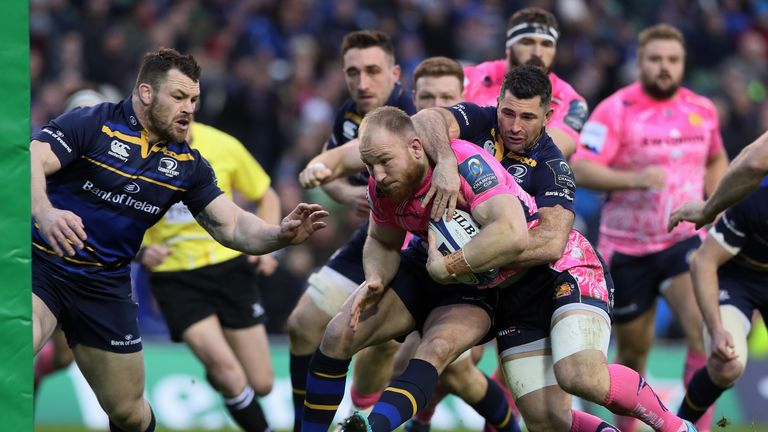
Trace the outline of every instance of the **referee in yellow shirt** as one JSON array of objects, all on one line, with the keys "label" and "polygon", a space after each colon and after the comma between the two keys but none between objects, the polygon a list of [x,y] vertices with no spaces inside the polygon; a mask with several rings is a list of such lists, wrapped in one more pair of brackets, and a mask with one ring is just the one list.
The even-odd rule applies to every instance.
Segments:
[{"label": "referee in yellow shirt", "polygon": [[[260,292],[255,279],[258,274],[271,275],[278,265],[272,256],[249,257],[220,245],[197,223],[188,209],[181,203],[177,203],[146,233],[139,259],[150,271],[150,285],[174,341],[184,341],[205,367],[208,380],[214,388],[222,394],[227,408],[236,422],[247,432],[262,432],[269,429],[257,397],[270,393],[274,379],[264,321],[266,317],[261,302]],[[234,192],[258,206],[257,215],[269,223],[279,223],[281,216],[279,198],[270,185],[270,177],[237,139],[210,126],[195,122],[191,129],[189,142],[192,148],[198,149],[215,170],[219,188],[232,199]]]}]

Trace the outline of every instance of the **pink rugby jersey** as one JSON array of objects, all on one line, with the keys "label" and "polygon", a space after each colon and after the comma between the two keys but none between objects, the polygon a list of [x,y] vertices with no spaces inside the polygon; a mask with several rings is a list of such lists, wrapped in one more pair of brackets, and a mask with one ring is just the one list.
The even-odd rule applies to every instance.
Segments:
[{"label": "pink rugby jersey", "polygon": [[[451,147],[458,161],[461,182],[460,193],[464,201],[457,207],[471,213],[475,207],[496,195],[507,194],[516,196],[522,203],[525,211],[529,229],[538,225],[538,220],[535,216],[538,210],[534,199],[524,191],[496,159],[481,148],[469,142],[461,140],[451,140]],[[413,197],[402,203],[397,203],[377,192],[373,177],[369,177],[369,197],[373,222],[383,227],[406,230],[426,240],[431,208],[431,203],[423,209],[420,202],[430,188],[432,176],[432,167],[430,166],[427,176],[415,193]],[[485,288],[495,286],[517,273],[518,269],[506,268],[500,270],[498,276],[492,283],[478,287]]]},{"label": "pink rugby jersey", "polygon": [[[563,130],[576,142],[588,114],[588,109],[585,99],[575,91],[571,85],[550,72],[548,76],[552,85],[552,99],[551,106],[553,110],[553,115],[548,124],[547,128],[557,128]],[[465,78],[464,82],[465,92],[465,100],[481,106],[496,106],[502,83],[506,73],[507,63],[505,59],[486,62],[477,65],[464,67]]]},{"label": "pink rugby jersey", "polygon": [[580,138],[580,145],[572,158],[589,160],[615,169],[636,171],[655,165],[665,169],[665,186],[659,190],[629,190],[612,192],[603,207],[598,248],[608,261],[614,252],[635,256],[640,256],[660,251],[696,234],[692,224],[680,224],[669,234],[666,228],[670,212],[686,201],[703,198],[707,162],[723,148],[717,113],[712,101],[682,87],[672,100],[658,101],[647,96],[638,82],[621,89],[599,104],[585,126]]}]

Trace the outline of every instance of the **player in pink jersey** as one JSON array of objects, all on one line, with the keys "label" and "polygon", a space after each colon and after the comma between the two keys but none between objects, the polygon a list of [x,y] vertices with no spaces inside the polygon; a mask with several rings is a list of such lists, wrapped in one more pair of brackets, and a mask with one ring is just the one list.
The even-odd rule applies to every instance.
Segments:
[{"label": "player in pink jersey", "polygon": [[[424,236],[431,211],[430,205],[422,208],[421,199],[426,195],[432,180],[431,162],[424,153],[409,117],[399,109],[381,108],[368,114],[361,128],[361,153],[365,151],[368,142],[372,140],[369,171],[381,189],[375,189],[372,180],[369,189],[374,211],[380,208],[377,201],[385,196],[399,203],[404,211],[398,219],[405,225],[394,229],[382,214],[373,216],[363,259],[366,280],[327,327],[323,341],[313,357],[309,373],[303,423],[304,431],[326,430],[329,416],[326,412],[334,410],[344,393],[343,384],[351,355],[365,346],[405,335],[419,328],[423,336],[415,355],[400,378],[394,380],[377,405],[397,406],[391,417],[381,420],[376,427],[391,430],[408,419],[426,403],[435,387],[438,375],[453,359],[488,335],[495,304],[496,290],[456,284],[442,285],[433,281],[425,270],[426,252],[422,247],[413,247],[403,252],[402,266],[400,249],[407,227],[414,233]],[[516,192],[523,192],[493,157],[466,143],[474,152],[474,156],[459,158],[465,163],[467,172],[463,186],[462,207],[471,211],[484,228],[466,248],[466,259],[477,272],[499,267],[505,257],[514,257],[527,247],[527,227],[526,214]],[[470,272],[460,254],[451,257],[450,273]],[[416,200],[411,196],[421,190]],[[378,415],[375,406],[372,416]]]},{"label": "player in pink jersey", "polygon": [[[639,34],[638,63],[639,81],[623,88],[598,105],[581,134],[579,148],[573,158],[572,166],[578,185],[611,193],[603,209],[598,248],[609,263],[616,286],[614,316],[617,338],[617,361],[643,373],[653,339],[655,308],[658,295],[664,295],[682,325],[688,342],[688,352],[685,363],[684,382],[688,381],[692,373],[706,363],[700,325],[701,315],[694,298],[686,257],[702,243],[692,225],[682,225],[668,233],[666,227],[671,211],[688,200],[701,199],[705,191],[712,192],[727,166],[727,157],[723,148],[717,113],[711,101],[680,86],[684,70],[685,50],[682,34],[672,26],[661,24],[646,29]],[[702,430],[708,430],[712,413],[697,423]],[[618,425],[623,430],[634,430],[633,421]]]},{"label": "player in pink jersey", "polygon": [[575,91],[571,85],[561,79],[550,70],[556,54],[556,46],[559,35],[559,28],[556,18],[548,11],[534,7],[520,9],[510,17],[507,27],[506,42],[506,58],[465,67],[465,100],[482,106],[495,106],[505,74],[515,66],[523,64],[532,64],[547,72],[552,85],[552,99],[551,106],[554,112],[547,126],[548,133],[567,159],[575,152],[579,134],[588,116],[588,109],[585,99]]}]

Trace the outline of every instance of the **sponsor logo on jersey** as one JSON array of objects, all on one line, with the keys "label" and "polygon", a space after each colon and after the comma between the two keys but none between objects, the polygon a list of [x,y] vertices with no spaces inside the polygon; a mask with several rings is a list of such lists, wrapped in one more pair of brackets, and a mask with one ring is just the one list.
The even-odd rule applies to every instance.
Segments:
[{"label": "sponsor logo on jersey", "polygon": [[140,186],[135,182],[130,182],[123,187],[123,190],[128,193],[133,193],[131,194],[137,193],[141,190]]},{"label": "sponsor logo on jersey", "polygon": [[117,140],[112,140],[110,144],[110,149],[108,152],[108,154],[126,163],[130,155],[128,151],[129,145],[125,143],[121,142]]},{"label": "sponsor logo on jersey", "polygon": [[179,175],[179,171],[176,170],[178,166],[178,162],[174,159],[169,157],[164,157],[159,160],[158,171],[163,173],[169,177],[175,177]]},{"label": "sponsor logo on jersey", "polygon": [[488,164],[479,156],[475,155],[462,162],[459,166],[459,173],[469,184],[475,194],[479,194],[492,188],[498,185],[499,181],[496,175]]},{"label": "sponsor logo on jersey", "polygon": [[600,153],[603,148],[604,147],[608,132],[606,125],[593,121],[588,121],[584,126],[580,138],[581,143],[588,149],[596,153]]},{"label": "sponsor logo on jersey", "polygon": [[83,190],[91,193],[100,199],[106,202],[123,206],[131,207],[137,210],[154,215],[159,215],[161,212],[161,208],[146,201],[141,201],[134,198],[125,193],[117,193],[110,191],[108,191],[96,186],[93,182],[86,180],[82,187]]},{"label": "sponsor logo on jersey", "polygon": [[508,166],[507,171],[512,175],[519,184],[522,184],[525,177],[528,173],[528,168],[524,165],[517,164]]}]

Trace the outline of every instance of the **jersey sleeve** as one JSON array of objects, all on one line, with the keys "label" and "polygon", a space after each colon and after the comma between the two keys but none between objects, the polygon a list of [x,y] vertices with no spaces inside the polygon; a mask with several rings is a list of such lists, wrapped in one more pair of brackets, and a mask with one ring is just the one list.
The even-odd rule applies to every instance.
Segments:
[{"label": "jersey sleeve", "polygon": [[230,155],[236,163],[235,168],[232,174],[233,187],[246,198],[250,200],[257,201],[263,197],[271,183],[271,179],[260,164],[255,159],[240,142],[235,140],[230,147]]},{"label": "jersey sleeve", "polygon": [[720,126],[719,116],[713,104],[712,109],[712,129],[711,134],[710,145],[708,153],[708,157],[712,157],[718,154],[724,147]]},{"label": "jersey sleeve", "polygon": [[552,207],[559,205],[568,210],[574,213],[574,198],[576,187],[574,175],[568,163],[559,151],[553,152],[540,159],[532,175],[532,183],[533,187],[530,191],[534,196],[536,203],[539,208],[546,207]]},{"label": "jersey sleeve", "polygon": [[575,141],[573,142],[578,142],[579,136],[588,118],[589,114],[588,106],[585,100],[574,91],[568,93],[569,97],[567,101],[562,101],[563,106],[554,113],[552,118],[547,126],[549,128],[557,128],[563,131]]},{"label": "jersey sleeve", "polygon": [[573,160],[586,159],[606,166],[610,165],[620,150],[621,143],[619,138],[622,134],[617,120],[621,115],[620,98],[612,97],[599,104],[585,124],[580,134],[577,149],[573,156]]},{"label": "jersey sleeve", "polygon": [[85,153],[88,145],[101,124],[94,108],[76,108],[52,120],[37,133],[33,134],[32,139],[48,143],[63,167],[69,164],[81,155]]},{"label": "jersey sleeve", "polygon": [[197,150],[192,150],[195,154],[195,158],[199,160],[192,178],[192,185],[182,197],[182,200],[194,217],[216,198],[224,192],[218,187],[216,177],[213,169],[207,160],[204,159]]},{"label": "jersey sleeve", "polygon": [[740,252],[746,241],[746,235],[747,225],[744,212],[745,207],[741,204],[727,210],[714,226],[710,229],[709,234],[732,255],[736,255]]},{"label": "jersey sleeve", "polygon": [[482,142],[489,133],[489,132],[495,125],[494,119],[496,115],[496,111],[495,107],[481,107],[473,103],[464,102],[447,108],[453,115],[459,125],[460,131],[460,139],[475,143]]},{"label": "jersey sleeve", "polygon": [[470,153],[465,151],[456,153],[461,184],[460,192],[470,207],[471,212],[477,206],[494,196],[501,194],[516,195],[511,185],[515,181],[509,179],[500,163],[492,156],[484,152],[478,152]]}]

